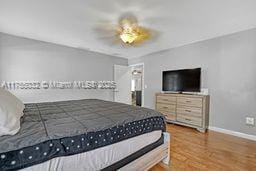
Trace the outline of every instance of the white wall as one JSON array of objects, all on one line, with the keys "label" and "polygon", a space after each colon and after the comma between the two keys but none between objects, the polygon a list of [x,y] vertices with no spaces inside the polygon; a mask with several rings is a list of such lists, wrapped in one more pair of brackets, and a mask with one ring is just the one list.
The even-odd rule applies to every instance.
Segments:
[{"label": "white wall", "polygon": [[[5,81],[88,81],[92,80],[96,81],[103,80],[113,80],[113,64],[126,65],[128,64],[127,59],[114,57],[97,53],[57,45],[13,36],[1,33],[0,34],[0,80]],[[113,99],[113,90],[30,90],[12,91],[25,102],[34,102],[51,101],[71,99],[96,98],[109,100]]]},{"label": "white wall", "polygon": [[134,59],[129,61],[129,64],[139,63],[143,62],[145,67],[145,84],[148,88],[145,91],[145,107],[155,108],[155,93],[160,92],[162,84],[162,71],[189,68],[202,67],[202,88],[208,88],[211,97],[210,112],[210,125],[213,126],[254,135],[256,135],[256,127],[250,127],[245,125],[245,116],[251,116],[256,118],[256,29],[246,31],[242,32],[209,40],[180,47]]}]

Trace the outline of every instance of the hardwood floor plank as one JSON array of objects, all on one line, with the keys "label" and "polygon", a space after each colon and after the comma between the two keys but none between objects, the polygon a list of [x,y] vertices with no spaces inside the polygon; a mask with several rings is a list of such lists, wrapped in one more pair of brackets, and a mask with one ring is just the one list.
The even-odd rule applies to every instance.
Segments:
[{"label": "hardwood floor plank", "polygon": [[256,142],[249,140],[237,137],[216,132],[212,131],[208,131],[207,133],[201,133],[193,129],[181,126],[171,124],[167,124],[167,131],[171,133],[171,161],[169,166],[160,163],[151,169],[150,171],[206,171],[256,171]]}]

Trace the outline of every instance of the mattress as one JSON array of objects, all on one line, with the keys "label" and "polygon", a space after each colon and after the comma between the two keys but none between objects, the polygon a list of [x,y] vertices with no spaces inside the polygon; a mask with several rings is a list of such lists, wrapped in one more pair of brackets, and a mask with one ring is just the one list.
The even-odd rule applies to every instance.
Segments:
[{"label": "mattress", "polygon": [[[131,156],[135,153],[157,141],[161,138],[161,131],[155,131],[148,133],[122,141],[117,143],[92,150],[87,152],[81,153],[75,155],[62,157],[58,157],[37,165],[32,166],[19,171],[44,171],[48,170],[61,171],[68,171],[72,170],[81,171],[87,171],[110,170],[115,170],[120,167],[119,162],[121,160],[124,162],[128,161],[129,156]],[[142,138],[145,141],[141,141]]]},{"label": "mattress", "polygon": [[165,131],[165,127],[164,118],[162,114],[153,110],[145,108],[132,106],[120,103],[106,101],[94,99],[86,99],[82,100],[66,101],[59,102],[26,104],[25,106],[24,115],[21,122],[21,129],[19,133],[13,136],[6,136],[0,137],[0,170],[15,170],[24,168],[50,160],[57,157],[68,156],[85,152],[116,143],[134,137],[157,130]]}]

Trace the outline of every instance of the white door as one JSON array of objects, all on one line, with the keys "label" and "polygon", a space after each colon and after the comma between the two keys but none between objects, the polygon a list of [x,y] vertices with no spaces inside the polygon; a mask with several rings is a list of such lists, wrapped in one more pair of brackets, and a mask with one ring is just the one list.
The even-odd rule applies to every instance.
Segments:
[{"label": "white door", "polygon": [[129,104],[131,104],[131,80],[132,76],[131,71],[129,66],[114,65],[114,80],[116,84],[116,88],[114,91],[114,100],[115,102],[119,102]]}]

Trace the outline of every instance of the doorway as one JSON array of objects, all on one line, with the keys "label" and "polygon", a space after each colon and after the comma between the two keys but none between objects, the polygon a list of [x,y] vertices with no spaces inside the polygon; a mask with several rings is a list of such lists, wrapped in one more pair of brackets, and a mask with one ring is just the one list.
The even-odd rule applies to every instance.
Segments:
[{"label": "doorway", "polygon": [[131,65],[131,72],[132,76],[131,81],[131,93],[132,105],[137,106],[143,106],[144,104],[144,70],[144,64],[142,63],[139,64]]}]

